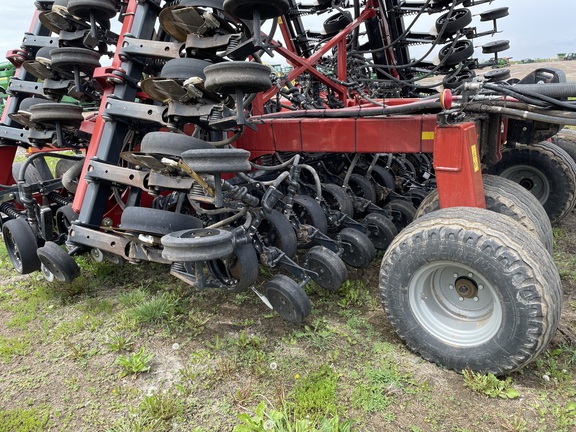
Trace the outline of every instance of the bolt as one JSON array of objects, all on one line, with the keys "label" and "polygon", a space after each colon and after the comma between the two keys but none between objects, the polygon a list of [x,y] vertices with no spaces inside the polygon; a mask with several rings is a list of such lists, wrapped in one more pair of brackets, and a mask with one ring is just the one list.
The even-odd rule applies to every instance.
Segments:
[{"label": "bolt", "polygon": [[450,284],[449,287],[449,289],[453,290],[454,289],[454,285]]},{"label": "bolt", "polygon": [[485,289],[484,288],[484,286],[482,285],[478,285],[478,289],[481,290]]},{"label": "bolt", "polygon": [[472,278],[474,276],[473,273],[469,272],[468,275],[468,277]]},{"label": "bolt", "polygon": [[460,302],[464,301],[464,298],[463,297],[459,297],[459,301],[462,301]]},{"label": "bolt", "polygon": [[459,277],[459,274],[458,273],[454,273],[453,276],[455,278]]},{"label": "bolt", "polygon": [[473,299],[476,303],[477,301],[478,303],[479,299],[478,297],[474,297]]}]

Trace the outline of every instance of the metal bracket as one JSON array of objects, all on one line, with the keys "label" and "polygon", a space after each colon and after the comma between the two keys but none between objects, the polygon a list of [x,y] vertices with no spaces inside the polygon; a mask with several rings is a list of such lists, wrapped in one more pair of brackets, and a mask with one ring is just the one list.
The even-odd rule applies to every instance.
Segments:
[{"label": "metal bracket", "polygon": [[147,57],[171,59],[175,58],[179,58],[179,54],[184,45],[182,42],[168,42],[145,40],[125,36],[122,48],[120,52],[120,56],[129,57]]}]

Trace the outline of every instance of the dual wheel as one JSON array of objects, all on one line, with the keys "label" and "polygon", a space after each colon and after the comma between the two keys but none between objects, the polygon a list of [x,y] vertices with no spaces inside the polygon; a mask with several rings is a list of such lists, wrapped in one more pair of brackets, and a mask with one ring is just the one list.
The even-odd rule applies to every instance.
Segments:
[{"label": "dual wheel", "polygon": [[436,211],[423,216],[401,232],[394,240],[384,256],[380,271],[380,292],[384,308],[392,326],[409,347],[426,359],[459,372],[466,369],[499,374],[509,373],[524,366],[541,353],[554,335],[562,308],[562,295],[560,278],[550,254],[534,236],[512,218],[484,209],[455,207]]}]

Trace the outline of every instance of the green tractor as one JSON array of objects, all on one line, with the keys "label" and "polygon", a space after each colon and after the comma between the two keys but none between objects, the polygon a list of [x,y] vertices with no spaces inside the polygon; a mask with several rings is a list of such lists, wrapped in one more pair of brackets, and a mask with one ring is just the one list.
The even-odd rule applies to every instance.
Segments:
[{"label": "green tractor", "polygon": [[8,96],[7,91],[10,79],[14,74],[16,69],[12,63],[8,62],[3,62],[5,63],[0,63],[0,116],[3,111],[5,100]]}]

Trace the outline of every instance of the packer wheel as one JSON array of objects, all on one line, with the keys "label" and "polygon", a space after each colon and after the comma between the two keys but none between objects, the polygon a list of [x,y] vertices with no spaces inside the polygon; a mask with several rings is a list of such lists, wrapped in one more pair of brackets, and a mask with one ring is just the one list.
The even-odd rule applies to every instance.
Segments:
[{"label": "packer wheel", "polygon": [[8,255],[16,271],[21,274],[28,274],[40,269],[41,264],[36,252],[38,246],[36,237],[31,228],[24,218],[19,218],[10,220],[3,224],[2,229],[3,236]]},{"label": "packer wheel", "polygon": [[288,0],[224,0],[223,5],[223,9],[232,15],[245,20],[253,20],[253,12],[255,9],[259,11],[260,17],[263,20],[272,18],[276,18],[289,12],[290,4]]},{"label": "packer wheel", "polygon": [[355,268],[367,268],[375,257],[375,247],[370,238],[360,231],[353,228],[344,228],[339,232],[337,237],[342,250],[341,259],[348,265]]},{"label": "packer wheel", "polygon": [[265,295],[275,311],[285,320],[294,323],[300,323],[311,313],[311,304],[309,299],[304,291],[295,281],[284,275],[276,275],[265,284]]},{"label": "packer wheel", "polygon": [[368,236],[376,249],[383,250],[387,249],[387,248],[398,233],[398,230],[394,222],[382,214],[378,213],[370,213],[364,218],[362,222],[367,228],[368,232]]},{"label": "packer wheel", "polygon": [[62,248],[53,242],[46,242],[45,245],[37,250],[37,254],[41,263],[41,271],[47,281],[51,282],[56,281],[64,283],[69,283],[71,282],[80,275],[80,269],[74,259]]},{"label": "packer wheel", "polygon": [[303,266],[317,274],[311,278],[320,286],[331,291],[337,291],[347,278],[347,270],[345,265],[341,258],[336,254],[323,246],[314,246],[304,255]]},{"label": "packer wheel", "polygon": [[211,148],[199,149],[189,150],[181,154],[182,159],[195,172],[201,174],[211,174],[233,172],[246,172],[251,170],[251,166],[249,160],[250,152],[246,150],[234,148],[221,148],[219,149]]},{"label": "packer wheel", "polygon": [[272,246],[277,248],[286,254],[289,258],[293,258],[296,254],[297,250],[297,236],[292,226],[288,220],[283,214],[276,210],[272,209],[271,211],[265,213],[265,217],[262,221],[257,230],[259,237],[266,246]]}]

